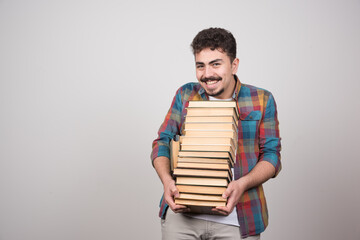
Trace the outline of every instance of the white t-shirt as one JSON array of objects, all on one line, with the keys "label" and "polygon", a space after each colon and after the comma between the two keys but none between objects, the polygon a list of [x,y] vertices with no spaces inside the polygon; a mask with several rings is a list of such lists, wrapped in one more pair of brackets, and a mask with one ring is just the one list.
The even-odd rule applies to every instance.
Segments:
[{"label": "white t-shirt", "polygon": [[[183,213],[186,214],[188,216],[199,219],[208,220],[206,221],[211,221],[224,224],[232,225],[236,226],[240,226],[237,217],[236,206],[233,211],[227,216],[217,215],[202,214],[190,213]],[[228,99],[218,99],[214,97],[210,96],[209,95],[209,100],[219,100],[228,101],[233,100],[232,98]],[[232,171],[234,177],[234,171],[232,167]]]}]

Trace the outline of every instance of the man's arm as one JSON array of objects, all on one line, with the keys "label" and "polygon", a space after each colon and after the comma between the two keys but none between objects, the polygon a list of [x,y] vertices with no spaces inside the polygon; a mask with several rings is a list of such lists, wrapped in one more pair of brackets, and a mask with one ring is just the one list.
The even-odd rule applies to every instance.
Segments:
[{"label": "man's arm", "polygon": [[231,182],[223,195],[223,197],[228,199],[227,206],[223,207],[218,207],[212,210],[222,214],[227,215],[231,213],[236,205],[240,200],[244,192],[249,189],[260,185],[278,174],[281,169],[280,156],[280,150],[281,148],[279,132],[279,123],[277,117],[276,105],[272,95],[270,94],[265,107],[264,117],[261,121],[259,128],[259,157],[258,162],[250,172],[237,180]]},{"label": "man's arm", "polygon": [[176,205],[174,201],[174,197],[178,197],[179,196],[179,192],[175,185],[175,182],[170,173],[170,160],[166,157],[161,156],[156,158],[155,158],[153,163],[157,173],[164,187],[164,197],[165,201],[173,211],[177,213],[182,212],[188,212],[189,210],[186,206],[180,205]]},{"label": "man's arm", "polygon": [[257,163],[255,167],[246,175],[242,177],[237,180],[230,182],[226,190],[223,194],[223,198],[228,198],[226,207],[218,207],[213,209],[213,211],[217,212],[224,215],[229,215],[233,210],[237,203],[240,201],[241,197],[245,191],[253,187],[259,186],[261,184],[265,182],[269,179],[275,175],[275,168],[271,163],[264,161]]},{"label": "man's arm", "polygon": [[181,115],[182,109],[181,88],[177,90],[177,91],[174,97],[170,108],[165,118],[165,119],[158,132],[158,138],[154,140],[153,145],[153,150],[151,156],[153,165],[163,185],[164,189],[164,200],[174,212],[182,212],[189,211],[189,209],[182,205],[176,205],[173,198],[178,196],[179,192],[175,185],[175,182],[172,177],[170,173],[170,142],[175,136],[180,134]]}]

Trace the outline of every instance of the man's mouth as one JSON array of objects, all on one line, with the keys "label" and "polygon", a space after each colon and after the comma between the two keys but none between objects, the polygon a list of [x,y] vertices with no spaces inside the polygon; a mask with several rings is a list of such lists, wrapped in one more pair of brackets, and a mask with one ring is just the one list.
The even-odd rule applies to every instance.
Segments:
[{"label": "man's mouth", "polygon": [[201,83],[202,82],[209,86],[210,85],[216,84],[217,82],[222,80],[222,78],[220,77],[212,77],[208,78],[205,78],[201,79]]},{"label": "man's mouth", "polygon": [[210,80],[205,82],[207,86],[208,85],[212,85],[218,82],[218,80]]}]

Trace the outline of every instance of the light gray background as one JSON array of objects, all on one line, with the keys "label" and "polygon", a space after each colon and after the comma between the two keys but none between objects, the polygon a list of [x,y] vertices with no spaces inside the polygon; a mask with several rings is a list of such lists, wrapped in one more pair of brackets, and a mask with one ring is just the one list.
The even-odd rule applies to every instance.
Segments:
[{"label": "light gray background", "polygon": [[162,186],[150,163],[151,144],[170,104],[173,95],[179,86],[190,81],[196,81],[193,58],[189,44],[198,31],[211,26],[220,26],[232,31],[237,40],[240,65],[238,75],[243,82],[269,89],[277,100],[283,148],[282,155],[283,169],[279,176],[265,184],[270,212],[270,225],[262,238],[267,240],[304,239],[360,239],[359,148],[360,101],[358,96],[360,88],[360,1],[324,0],[291,1],[285,0],[263,1],[123,1],[115,0],[20,1],[0,0],[0,240],[75,240],[160,239],[160,221],[157,215]]}]

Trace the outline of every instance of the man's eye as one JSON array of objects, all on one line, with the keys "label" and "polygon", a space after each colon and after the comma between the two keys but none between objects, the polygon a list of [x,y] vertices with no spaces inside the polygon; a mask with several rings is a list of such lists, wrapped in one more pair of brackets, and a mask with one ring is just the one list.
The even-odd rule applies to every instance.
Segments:
[{"label": "man's eye", "polygon": [[205,66],[201,65],[197,65],[196,67],[197,69],[201,69]]},{"label": "man's eye", "polygon": [[220,63],[213,63],[213,66],[220,66]]}]

